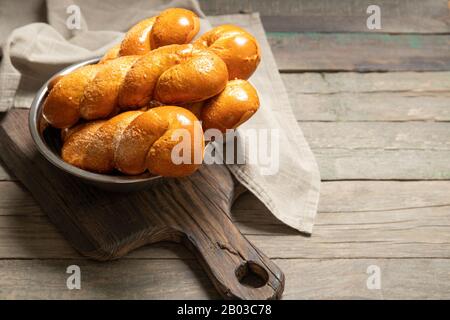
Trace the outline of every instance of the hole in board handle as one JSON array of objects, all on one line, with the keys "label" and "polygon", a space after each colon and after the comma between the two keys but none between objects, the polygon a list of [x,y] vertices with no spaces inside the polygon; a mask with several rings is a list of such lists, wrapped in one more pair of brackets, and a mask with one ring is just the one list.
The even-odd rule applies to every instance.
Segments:
[{"label": "hole in board handle", "polygon": [[254,288],[258,288],[262,287],[268,283],[269,276],[266,270],[257,263],[251,261],[247,261],[239,266],[235,271],[236,276],[241,284],[248,287]]}]

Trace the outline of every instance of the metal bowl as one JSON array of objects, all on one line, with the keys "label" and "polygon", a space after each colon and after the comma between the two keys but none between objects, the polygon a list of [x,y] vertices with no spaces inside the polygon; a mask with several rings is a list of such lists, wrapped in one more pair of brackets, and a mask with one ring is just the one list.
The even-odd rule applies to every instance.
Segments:
[{"label": "metal bowl", "polygon": [[96,63],[100,59],[92,59],[69,66],[56,74],[43,85],[37,93],[31,105],[29,116],[29,130],[37,148],[42,155],[52,164],[56,167],[82,181],[103,189],[116,192],[127,192],[136,191],[150,187],[163,180],[162,176],[153,176],[149,173],[133,176],[127,176],[119,174],[99,174],[80,169],[63,161],[60,154],[62,143],[60,135],[60,131],[49,126],[42,126],[43,120],[42,112],[45,99],[49,91],[48,87],[51,81],[59,76],[67,74],[76,69],[82,66]]}]

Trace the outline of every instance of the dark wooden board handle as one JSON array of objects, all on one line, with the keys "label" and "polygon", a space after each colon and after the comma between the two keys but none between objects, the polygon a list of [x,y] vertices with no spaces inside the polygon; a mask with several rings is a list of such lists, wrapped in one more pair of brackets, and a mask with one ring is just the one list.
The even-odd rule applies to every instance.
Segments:
[{"label": "dark wooden board handle", "polygon": [[215,233],[206,233],[200,226],[196,228],[192,228],[188,231],[185,231],[185,235],[182,239],[182,243],[194,252],[203,266],[217,290],[225,299],[254,299],[263,300],[280,298],[284,288],[284,276],[281,270],[247,240],[230,221],[225,220],[214,226]]},{"label": "dark wooden board handle", "polygon": [[[188,178],[181,179],[167,180],[160,187],[149,190],[153,204],[162,209],[158,217],[160,230],[155,227],[154,234],[147,238],[147,244],[164,240],[177,242],[182,244],[193,252],[207,273],[219,293],[226,299],[252,299],[263,300],[280,298],[284,289],[284,274],[273,262],[243,236],[230,218],[230,208],[237,192],[239,193],[239,189],[235,190],[233,179],[225,166],[204,166],[198,173]],[[164,203],[158,201],[166,193],[172,196],[164,198]],[[151,220],[156,221],[156,217]]]}]

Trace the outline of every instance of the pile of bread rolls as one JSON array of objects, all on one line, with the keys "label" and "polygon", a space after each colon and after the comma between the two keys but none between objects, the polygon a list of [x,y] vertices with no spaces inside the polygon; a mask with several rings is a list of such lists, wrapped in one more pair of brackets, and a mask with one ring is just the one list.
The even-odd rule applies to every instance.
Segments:
[{"label": "pile of bread rolls", "polygon": [[[256,39],[243,29],[232,25],[225,25],[214,28],[193,41],[199,30],[199,18],[191,11],[178,8],[171,8],[138,23],[127,32],[122,42],[109,50],[97,64],[83,66],[68,74],[54,79],[49,86],[50,91],[44,103],[43,110],[44,119],[53,127],[61,129],[63,144],[61,155],[63,160],[79,168],[98,173],[109,173],[116,170],[127,175],[138,175],[148,170],[151,174],[172,177],[186,176],[194,172],[202,162],[204,146],[203,132],[208,129],[217,129],[224,133],[229,129],[235,128],[250,118],[258,110],[259,102],[256,90],[247,80],[254,72],[260,61],[260,50]],[[184,129],[191,134],[191,162],[174,163],[171,156],[172,150],[181,140],[172,138],[176,129]]]}]

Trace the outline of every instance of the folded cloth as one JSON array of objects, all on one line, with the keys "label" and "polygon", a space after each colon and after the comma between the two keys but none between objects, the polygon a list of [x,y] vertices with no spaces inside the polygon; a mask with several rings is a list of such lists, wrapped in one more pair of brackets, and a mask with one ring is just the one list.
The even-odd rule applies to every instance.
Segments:
[{"label": "folded cloth", "polygon": [[[245,28],[257,38],[261,45],[262,59],[260,66],[250,80],[257,89],[260,97],[261,108],[251,119],[238,129],[237,150],[244,150],[244,164],[227,164],[230,170],[241,184],[245,186],[258,197],[277,218],[288,225],[304,233],[311,233],[318,205],[320,181],[317,165],[313,155],[293,115],[287,95],[273,57],[258,14],[209,17],[214,25],[228,23],[236,24]],[[6,111],[12,107],[21,108],[28,108],[36,92],[43,83],[55,73],[66,66],[84,60],[100,56],[108,49],[121,40],[125,31],[140,20],[153,15],[168,7],[182,7],[196,12],[201,18],[201,33],[211,27],[195,0],[162,1],[136,0],[121,1],[117,0],[98,1],[76,0],[46,0],[47,22],[33,23],[14,29],[2,45],[3,56],[0,67],[0,111]],[[10,7],[22,5],[16,0],[6,0]],[[255,154],[253,145],[258,145],[259,156]],[[8,15],[8,12],[1,11],[0,15]],[[74,14],[81,19],[76,20]]]}]

